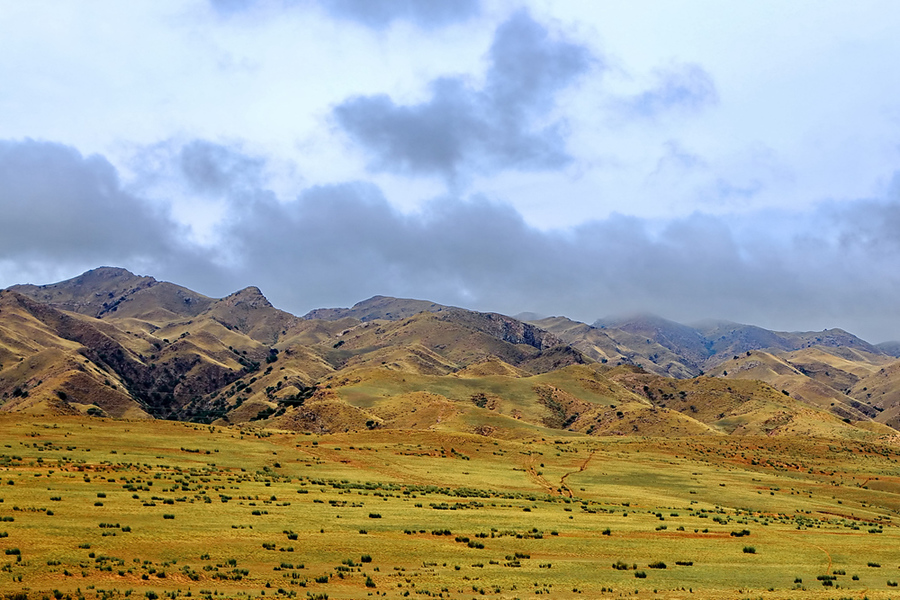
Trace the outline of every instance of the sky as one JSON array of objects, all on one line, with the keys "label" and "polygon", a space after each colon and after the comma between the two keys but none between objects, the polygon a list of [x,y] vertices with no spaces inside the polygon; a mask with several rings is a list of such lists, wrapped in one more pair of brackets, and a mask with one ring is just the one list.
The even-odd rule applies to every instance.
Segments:
[{"label": "sky", "polygon": [[0,285],[57,282],[98,266],[119,266],[218,297],[255,284],[278,307],[299,315],[318,307],[348,306],[376,294],[425,299],[478,310],[559,315],[590,323],[601,317],[649,312],[682,322],[722,319],[790,331],[840,327],[875,343],[900,339],[900,40],[900,5],[894,1],[781,1],[351,0],[28,0],[0,0]]}]

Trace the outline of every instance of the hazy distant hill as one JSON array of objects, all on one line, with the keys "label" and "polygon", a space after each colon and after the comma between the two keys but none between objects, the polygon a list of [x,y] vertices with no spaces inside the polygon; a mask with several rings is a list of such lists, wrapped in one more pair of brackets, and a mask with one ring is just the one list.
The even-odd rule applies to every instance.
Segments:
[{"label": "hazy distant hill", "polygon": [[900,361],[846,332],[782,333],[734,323],[712,322],[691,327],[649,315],[598,322],[595,327],[558,316],[530,322],[495,313],[485,313],[423,301],[376,296],[347,309],[317,309],[300,318],[272,306],[259,289],[251,286],[221,299],[209,298],[179,286],[107,266],[63,282],[44,286],[22,285],[0,292],[0,410],[61,413],[76,412],[125,418],[164,418],[225,424],[258,423],[292,429],[335,431],[364,428],[432,428],[511,437],[544,429],[563,429],[594,435],[819,435],[849,437],[888,435],[900,421]]},{"label": "hazy distant hill", "polygon": [[891,356],[900,358],[900,341],[891,341],[878,344],[876,346],[879,350]]},{"label": "hazy distant hill", "polygon": [[651,315],[639,315],[627,318],[600,319],[591,326],[561,317],[551,317],[531,322],[558,335],[566,342],[592,358],[620,364],[634,364],[654,373],[682,378],[696,376],[740,354],[755,350],[766,350],[772,352],[788,352],[815,347],[860,351],[870,355],[888,356],[884,350],[840,329],[833,329],[820,332],[775,332],[754,326],[722,321],[704,321],[692,327]]}]

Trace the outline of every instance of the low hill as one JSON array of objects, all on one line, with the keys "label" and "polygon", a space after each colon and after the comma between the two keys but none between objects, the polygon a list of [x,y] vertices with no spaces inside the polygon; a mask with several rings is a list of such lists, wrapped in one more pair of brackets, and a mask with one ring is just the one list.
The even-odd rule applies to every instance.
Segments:
[{"label": "low hill", "polygon": [[849,396],[862,403],[873,406],[879,413],[874,419],[895,428],[900,427],[900,361],[896,361],[863,378],[856,382],[849,392]]},{"label": "low hill", "polygon": [[121,376],[91,358],[98,355],[98,349],[104,350],[116,346],[115,342],[89,323],[10,291],[0,291],[0,401],[0,410],[56,414],[71,414],[81,412],[125,418],[150,418],[146,407],[127,393]]},{"label": "low hill", "polygon": [[655,407],[677,411],[707,425],[714,430],[728,435],[779,436],[846,437],[860,439],[868,437],[865,432],[833,415],[783,393],[757,379],[731,380],[714,377],[700,377],[689,380],[680,380],[636,372],[620,371],[612,376],[613,380],[648,399]]},{"label": "low hill", "polygon": [[[777,355],[766,352],[753,352],[733,358],[710,371],[709,375],[734,379],[763,381],[785,394],[802,401],[810,405],[832,413],[840,418],[861,421],[874,418],[878,412],[868,404],[859,402],[823,381],[818,380],[810,376],[811,371],[804,372],[803,361],[796,365],[791,362],[789,354]],[[834,374],[830,379],[837,377],[837,369],[832,368]],[[842,382],[847,376],[838,378]]]}]

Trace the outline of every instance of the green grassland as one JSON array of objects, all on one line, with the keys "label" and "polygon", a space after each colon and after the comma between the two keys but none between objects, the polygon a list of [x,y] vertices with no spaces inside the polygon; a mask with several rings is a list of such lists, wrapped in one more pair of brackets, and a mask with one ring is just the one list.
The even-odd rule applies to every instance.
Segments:
[{"label": "green grassland", "polygon": [[0,594],[31,598],[223,598],[588,598],[900,598],[900,528],[900,453],[886,442],[787,437],[590,437],[533,426],[526,438],[511,440],[464,433],[397,429],[326,435],[157,421],[134,421],[4,414],[0,424]]}]

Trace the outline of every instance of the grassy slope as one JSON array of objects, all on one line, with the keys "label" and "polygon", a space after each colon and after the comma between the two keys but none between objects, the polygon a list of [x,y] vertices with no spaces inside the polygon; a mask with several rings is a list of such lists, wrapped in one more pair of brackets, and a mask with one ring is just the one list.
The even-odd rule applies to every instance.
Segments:
[{"label": "grassy slope", "polygon": [[[0,591],[39,598],[55,589],[74,596],[118,598],[147,592],[261,598],[285,593],[328,594],[329,599],[358,598],[373,592],[388,598],[428,595],[452,598],[493,597],[615,598],[622,594],[639,598],[779,598],[896,597],[899,532],[895,522],[900,508],[900,458],[894,445],[813,438],[593,438],[538,429],[516,441],[455,433],[403,430],[317,436],[160,422],[139,423],[77,418],[0,415],[5,447],[0,450],[3,471],[0,510],[0,547],[11,551],[0,574]],[[617,560],[648,574],[644,580],[611,567]],[[841,590],[823,587],[816,576],[834,575]],[[458,535],[484,545],[477,549],[455,540]],[[648,568],[655,561],[665,561],[667,569]],[[746,538],[729,534],[749,529]],[[447,528],[451,536],[431,534]]]},{"label": "grassy slope", "polygon": [[[797,353],[780,356],[760,351],[755,351],[749,354],[739,355],[709,371],[709,375],[737,379],[762,381],[777,389],[786,391],[793,397],[815,407],[832,412],[838,416],[856,421],[868,419],[876,414],[874,410],[857,402],[831,384],[835,382],[842,383],[855,376],[849,371],[838,372],[840,367],[836,365],[830,366],[820,359],[826,355],[821,352],[817,352],[819,360],[812,360],[808,352],[800,356],[796,365],[790,361],[790,357],[797,357]],[[869,368],[868,363],[861,363],[858,368]],[[818,371],[822,371],[821,377],[814,374]],[[836,358],[829,362],[840,363]]]},{"label": "grassy slope", "polygon": [[861,402],[869,403],[879,409],[879,414],[876,420],[896,428],[900,426],[900,361],[896,361],[861,379],[851,389],[849,395]]}]

